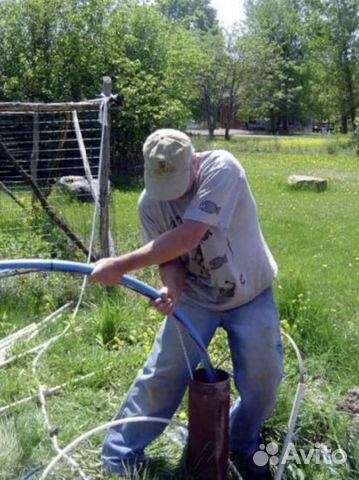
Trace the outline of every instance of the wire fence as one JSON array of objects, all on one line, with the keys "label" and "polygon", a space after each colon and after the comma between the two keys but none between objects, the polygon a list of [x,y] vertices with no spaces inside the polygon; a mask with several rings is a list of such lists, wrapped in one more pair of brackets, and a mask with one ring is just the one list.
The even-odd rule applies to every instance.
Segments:
[{"label": "wire fence", "polygon": [[[17,237],[30,229],[46,241],[51,241],[57,229],[51,217],[47,215],[49,208],[64,221],[65,226],[84,244],[83,253],[87,254],[86,248],[89,246],[93,207],[96,196],[94,190],[99,194],[101,187],[98,183],[103,126],[99,120],[99,111],[103,105],[99,100],[96,105],[89,104],[89,109],[83,107],[78,111],[74,110],[75,103],[66,109],[66,105],[59,111],[46,110],[46,105],[40,110],[18,112],[19,103],[14,110],[0,111],[0,141],[3,147],[0,152],[0,233]],[[96,233],[94,245],[94,251],[101,251],[101,227],[100,234]],[[34,193],[31,183],[37,187],[39,194]],[[18,256],[22,253],[10,252],[10,257]],[[114,252],[114,243],[111,235],[111,247]],[[43,197],[43,201],[39,203],[39,196]]]},{"label": "wire fence", "polygon": [[[63,175],[84,175],[84,170],[70,110],[66,112],[57,112],[39,113],[39,149],[37,163],[38,185],[45,193],[47,188],[55,183]],[[0,113],[0,133],[1,141],[5,143],[10,152],[25,170],[31,173],[31,158],[34,152],[34,114]],[[98,111],[79,111],[81,130],[94,178],[98,176],[98,168],[101,137],[101,126],[98,121]],[[5,159],[0,157],[0,180],[14,188],[23,186],[23,181],[18,173]]]}]

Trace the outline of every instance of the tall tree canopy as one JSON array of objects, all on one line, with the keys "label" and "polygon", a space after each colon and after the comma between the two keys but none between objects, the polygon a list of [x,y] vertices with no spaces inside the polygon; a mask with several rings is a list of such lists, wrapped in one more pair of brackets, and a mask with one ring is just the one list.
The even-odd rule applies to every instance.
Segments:
[{"label": "tall tree canopy", "polygon": [[246,5],[247,18],[245,35],[242,40],[242,46],[246,53],[246,72],[243,91],[247,99],[246,105],[249,112],[266,116],[271,119],[272,131],[280,124],[285,130],[288,120],[305,121],[305,119],[325,120],[340,123],[343,133],[355,127],[355,113],[358,108],[358,53],[359,31],[358,16],[359,0],[247,0]]},{"label": "tall tree canopy", "polygon": [[359,90],[359,67],[358,63],[359,51],[359,24],[358,20],[359,0],[304,0],[302,7],[307,26],[307,57],[312,79],[312,92],[314,97],[319,99],[319,106],[322,116],[333,119],[340,118],[341,128],[345,134],[348,130],[348,125],[353,130],[355,126],[355,117],[359,102],[358,98]]},{"label": "tall tree canopy", "polygon": [[244,103],[253,117],[270,118],[272,133],[280,127],[287,131],[289,121],[300,120],[305,108],[303,97],[307,84],[303,47],[304,28],[297,0],[258,0],[247,2],[246,6],[247,18],[246,31],[241,41],[241,46],[245,60],[245,79],[242,92]]},{"label": "tall tree canopy", "polygon": [[227,133],[236,110],[243,119],[268,120],[272,132],[288,129],[289,124],[307,124],[311,121],[330,121],[341,125],[342,131],[354,128],[358,109],[359,88],[358,73],[359,32],[358,19],[359,0],[246,0],[247,19],[241,27],[225,33],[219,26],[215,11],[208,0],[158,0],[147,2],[136,0],[3,0],[0,4],[0,100],[45,101],[77,100],[94,97],[100,92],[102,75],[110,75],[114,82],[113,90],[125,94],[125,104],[122,110],[114,115],[113,135],[115,143],[116,165],[132,165],[126,159],[138,159],[144,137],[155,128],[166,126],[182,128],[193,118],[207,127],[211,136],[218,123],[219,113],[225,103],[228,114],[225,124]]},{"label": "tall tree canopy", "polygon": [[199,29],[203,31],[207,31],[218,27],[216,11],[211,5],[211,0],[157,0],[156,2],[161,12],[168,18],[174,21],[179,21],[188,28]]}]

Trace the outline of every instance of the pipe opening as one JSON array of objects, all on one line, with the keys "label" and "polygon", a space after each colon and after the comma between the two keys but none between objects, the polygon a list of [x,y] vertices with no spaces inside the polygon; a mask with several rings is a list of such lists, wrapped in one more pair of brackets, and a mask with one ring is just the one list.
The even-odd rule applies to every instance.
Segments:
[{"label": "pipe opening", "polygon": [[215,382],[208,378],[208,373],[206,369],[200,368],[195,371],[193,375],[193,381],[196,382],[205,384],[214,385],[219,383],[228,381],[229,377],[229,375],[226,371],[219,369],[214,369],[215,381]]}]

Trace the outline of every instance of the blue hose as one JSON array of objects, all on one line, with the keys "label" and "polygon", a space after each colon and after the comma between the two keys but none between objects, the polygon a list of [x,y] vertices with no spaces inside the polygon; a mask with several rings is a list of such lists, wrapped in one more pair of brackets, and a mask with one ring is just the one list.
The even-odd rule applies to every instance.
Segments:
[{"label": "blue hose", "polygon": [[28,480],[32,477],[37,473],[41,471],[46,467],[43,466],[40,466],[33,468],[26,473],[22,478],[21,476],[21,480]]},{"label": "blue hose", "polygon": [[[94,268],[94,264],[86,264],[78,262],[57,260],[25,259],[18,260],[0,260],[0,271],[22,269],[35,269],[41,271],[52,271],[73,273],[77,273],[85,275],[90,275]],[[200,350],[204,366],[206,370],[209,383],[216,383],[216,375],[205,346],[201,338],[198,333],[181,310],[175,309],[173,316],[185,327]],[[153,300],[159,297],[160,293],[152,287],[128,275],[123,275],[120,284]]]}]

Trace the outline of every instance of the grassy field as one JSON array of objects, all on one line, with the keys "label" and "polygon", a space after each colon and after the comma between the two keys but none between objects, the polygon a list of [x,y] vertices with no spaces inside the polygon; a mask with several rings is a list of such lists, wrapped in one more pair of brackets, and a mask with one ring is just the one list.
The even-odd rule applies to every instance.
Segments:
[{"label": "grassy field", "polygon": [[[294,439],[297,449],[317,448],[320,452],[319,463],[297,464],[292,458],[286,471],[285,479],[344,480],[359,478],[359,419],[338,407],[350,389],[358,386],[359,362],[358,348],[359,212],[359,179],[358,160],[346,138],[334,136],[306,136],[308,137],[270,138],[235,137],[229,143],[219,139],[208,146],[203,139],[195,140],[198,148],[224,148],[230,150],[243,163],[258,205],[263,231],[280,267],[275,289],[280,308],[283,330],[291,334],[303,353],[307,374],[307,387]],[[68,324],[68,331],[43,354],[35,370],[31,368],[34,355],[22,357],[10,366],[0,369],[0,407],[36,393],[40,385],[52,386],[67,383],[62,392],[46,399],[51,425],[59,429],[59,444],[63,447],[80,434],[112,418],[150,349],[152,341],[161,321],[160,315],[148,307],[147,301],[120,288],[104,289],[98,286],[88,286],[79,314],[73,319],[71,309],[34,339],[16,346],[13,355],[23,352],[62,332]],[[42,319],[70,299],[76,302],[83,279],[59,274],[38,274],[11,278],[0,282],[0,338],[28,324]],[[18,479],[33,467],[47,464],[54,454],[38,403],[34,401],[13,408],[0,416],[0,480]],[[26,216],[0,193],[0,258],[38,257],[81,258],[43,218],[39,211]],[[114,235],[121,253],[141,244],[136,208],[140,186],[131,186],[113,192],[112,218]],[[275,415],[266,423],[267,438],[282,444],[298,379],[296,357],[286,342],[286,370]],[[171,439],[172,429],[149,448],[149,454],[163,459],[137,478],[183,478],[184,474],[178,466],[182,449]],[[101,479],[99,455],[103,434],[98,434],[76,449],[73,455],[90,478]],[[81,225],[90,228],[93,207],[54,197],[53,203],[74,227]],[[308,174],[328,178],[328,190],[320,193],[313,190],[292,190],[287,185],[287,177],[292,174]],[[227,353],[224,334],[220,331],[210,347],[211,357],[215,364]],[[344,449],[348,457],[344,465],[328,465],[325,461],[324,449]],[[80,477],[63,462],[51,478],[68,480]],[[135,275],[155,286],[160,286],[156,270],[152,267]],[[186,420],[185,401],[176,415],[179,420]],[[77,378],[92,372],[92,377],[76,383]],[[22,200],[28,201],[28,192],[22,192]]]}]

